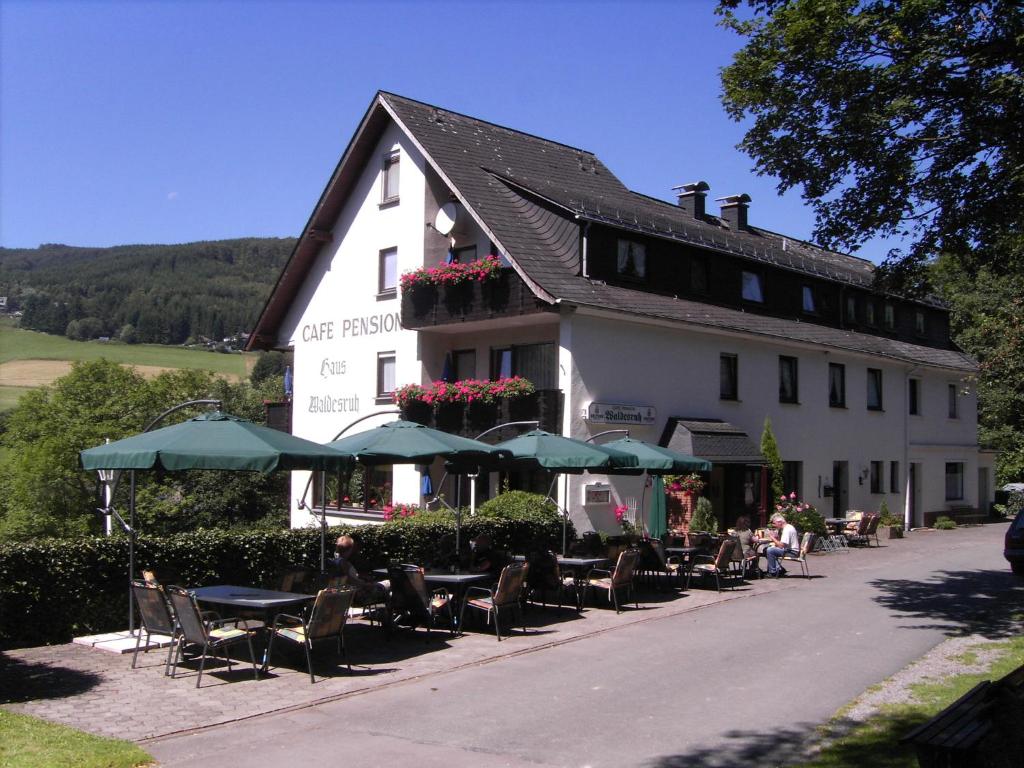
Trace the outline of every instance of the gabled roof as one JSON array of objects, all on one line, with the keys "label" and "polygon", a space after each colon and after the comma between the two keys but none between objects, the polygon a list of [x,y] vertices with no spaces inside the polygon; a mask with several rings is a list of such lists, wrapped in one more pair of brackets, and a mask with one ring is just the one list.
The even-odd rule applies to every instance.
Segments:
[{"label": "gabled roof", "polygon": [[718,419],[702,419],[672,416],[668,419],[658,444],[671,449],[709,460],[714,464],[764,464],[765,460],[759,449],[742,429]]},{"label": "gabled roof", "polygon": [[250,348],[276,344],[276,332],[350,192],[390,119],[397,123],[539,298],[655,318],[795,339],[914,362],[970,370],[975,363],[956,351],[935,349],[813,324],[763,316],[604,284],[581,275],[578,221],[593,221],[751,259],[826,279],[870,289],[874,266],[862,259],[832,252],[758,228],[736,232],[715,216],[697,220],[678,206],[630,191],[592,153],[386,92],[378,92],[345,151],[262,312],[250,342]]}]

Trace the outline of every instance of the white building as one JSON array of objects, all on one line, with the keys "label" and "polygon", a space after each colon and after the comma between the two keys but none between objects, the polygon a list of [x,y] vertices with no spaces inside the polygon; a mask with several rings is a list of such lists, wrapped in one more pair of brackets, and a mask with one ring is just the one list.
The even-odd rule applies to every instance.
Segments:
[{"label": "white building", "polygon": [[[786,464],[787,485],[829,517],[851,508],[876,510],[882,501],[918,526],[937,514],[989,505],[993,455],[978,451],[976,394],[969,380],[977,365],[950,342],[947,310],[936,300],[915,301],[875,292],[870,262],[824,250],[749,224],[747,195],[725,196],[718,216],[705,213],[706,183],[682,185],[675,204],[631,192],[591,153],[383,92],[374,97],[311,216],[250,338],[250,349],[294,349],[293,433],[326,442],[357,419],[393,407],[390,393],[399,385],[438,380],[447,366],[459,379],[521,374],[537,384],[544,426],[581,439],[627,424],[632,437],[682,448],[715,462],[709,492],[725,524],[743,512],[764,512],[769,503],[757,445],[768,416]],[[613,506],[642,494],[640,478],[581,475],[557,488],[579,529],[614,529]],[[413,466],[372,478],[375,504],[351,490],[329,491],[329,511],[336,520],[378,521],[384,501],[420,502],[420,472]],[[495,252],[507,267],[496,281],[451,289],[402,292],[400,274],[444,262],[450,246],[462,264]],[[601,481],[612,485],[608,503],[584,504],[584,486]],[[309,475],[295,472],[292,499],[303,496]],[[481,494],[495,493],[498,477],[477,481]],[[312,519],[297,503],[291,512],[294,526]],[[539,486],[537,479],[513,477],[512,484]],[[396,417],[365,420],[355,431]]]}]

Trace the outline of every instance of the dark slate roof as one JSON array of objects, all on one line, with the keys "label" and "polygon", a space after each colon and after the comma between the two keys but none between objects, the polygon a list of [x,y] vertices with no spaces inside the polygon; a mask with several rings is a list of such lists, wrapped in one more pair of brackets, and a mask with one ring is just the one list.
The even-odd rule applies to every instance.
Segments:
[{"label": "dark slate roof", "polygon": [[730,423],[715,419],[700,419],[674,416],[668,418],[659,444],[682,453],[687,453],[710,461],[715,464],[731,463],[752,464],[764,464],[764,457],[746,433]]},{"label": "dark slate roof", "polygon": [[299,290],[322,245],[333,237],[330,229],[392,115],[402,125],[514,264],[520,275],[541,299],[651,318],[811,343],[917,363],[972,371],[976,364],[966,355],[798,321],[770,317],[608,285],[583,277],[580,266],[579,220],[590,220],[741,256],[824,278],[869,288],[873,266],[862,259],[830,252],[759,228],[736,232],[711,215],[698,222],[677,206],[630,191],[592,153],[381,91],[371,104],[326,187],[257,322],[248,346],[267,349],[276,343],[277,328]]}]

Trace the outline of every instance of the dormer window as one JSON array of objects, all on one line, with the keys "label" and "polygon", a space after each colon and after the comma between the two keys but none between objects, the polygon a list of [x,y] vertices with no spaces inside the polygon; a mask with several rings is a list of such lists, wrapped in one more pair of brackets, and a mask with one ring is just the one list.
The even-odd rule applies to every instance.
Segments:
[{"label": "dormer window", "polygon": [[642,280],[646,274],[646,248],[644,244],[619,238],[618,242],[617,265],[617,272],[620,277],[635,280]]},{"label": "dormer window", "polygon": [[887,330],[891,330],[895,329],[895,307],[891,304],[887,303],[884,307],[884,313],[883,317],[884,325]]},{"label": "dormer window", "polygon": [[764,303],[762,276],[758,273],[747,271],[742,271],[742,300],[759,303]]},{"label": "dormer window", "polygon": [[865,304],[865,322],[869,325],[873,326],[876,325],[876,318],[875,303],[869,300]]},{"label": "dormer window", "polygon": [[391,152],[385,156],[383,163],[382,178],[382,203],[393,203],[399,201],[399,167],[400,154],[397,150]]},{"label": "dormer window", "polygon": [[804,285],[802,288],[802,309],[804,313],[811,314],[817,314],[817,307],[814,290],[810,285]]},{"label": "dormer window", "polygon": [[846,300],[846,319],[848,323],[857,323],[857,311],[856,313],[857,304],[855,296],[848,296]]},{"label": "dormer window", "polygon": [[707,262],[702,258],[698,258],[691,259],[690,266],[690,289],[695,293],[706,293],[708,286],[708,271]]},{"label": "dormer window", "polygon": [[924,336],[925,332],[925,313],[918,309],[915,313],[915,334]]}]

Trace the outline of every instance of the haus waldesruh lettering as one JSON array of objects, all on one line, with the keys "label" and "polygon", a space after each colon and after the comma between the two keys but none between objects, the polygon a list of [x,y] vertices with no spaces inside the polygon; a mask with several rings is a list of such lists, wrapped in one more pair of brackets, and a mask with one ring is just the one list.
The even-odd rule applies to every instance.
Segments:
[{"label": "haus waldesruh lettering", "polygon": [[[773,507],[758,446],[765,419],[770,418],[784,463],[785,485],[827,515],[886,505],[917,526],[930,515],[966,508],[986,508],[992,496],[992,457],[977,445],[976,362],[952,344],[948,309],[935,297],[910,298],[879,292],[872,263],[778,233],[757,219],[756,207],[737,179],[715,180],[721,191],[678,168],[679,184],[659,199],[631,191],[591,152],[391,93],[378,92],[361,118],[258,320],[249,348],[295,351],[293,431],[302,437],[325,442],[359,418],[395,408],[391,393],[405,384],[525,377],[538,389],[529,397],[481,408],[426,405],[421,416],[473,436],[501,418],[538,419],[547,429],[584,440],[615,429],[713,461],[706,489],[723,526],[745,513],[761,518]],[[440,480],[442,467],[376,467],[358,494],[328,490],[324,500],[335,520],[376,521],[383,501],[418,503],[426,472]],[[579,530],[617,531],[613,509],[627,499],[642,497],[642,476],[572,476],[557,489]],[[503,478],[496,473],[477,479],[477,499],[496,493],[501,483],[547,492],[548,478],[518,472]],[[468,498],[468,485],[439,488],[450,502]],[[309,524],[311,512],[294,504],[293,525]],[[308,474],[294,473],[295,500],[307,486]],[[608,484],[609,494],[584,493],[594,483]]]}]

